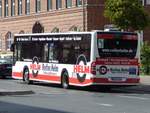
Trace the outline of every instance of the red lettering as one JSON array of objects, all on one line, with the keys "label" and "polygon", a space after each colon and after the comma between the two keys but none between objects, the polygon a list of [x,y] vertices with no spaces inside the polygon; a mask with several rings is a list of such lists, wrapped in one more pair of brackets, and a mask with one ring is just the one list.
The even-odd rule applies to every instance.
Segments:
[{"label": "red lettering", "polygon": [[35,70],[40,70],[41,68],[41,66],[36,64],[31,64],[30,67],[30,69]]},{"label": "red lettering", "polygon": [[75,65],[74,68],[74,72],[77,73],[90,73],[90,67],[88,66]]},{"label": "red lettering", "polygon": [[86,73],[90,73],[90,67],[89,66],[85,66],[84,71]]},{"label": "red lettering", "polygon": [[76,64],[74,67],[74,72],[78,72],[78,66]]}]

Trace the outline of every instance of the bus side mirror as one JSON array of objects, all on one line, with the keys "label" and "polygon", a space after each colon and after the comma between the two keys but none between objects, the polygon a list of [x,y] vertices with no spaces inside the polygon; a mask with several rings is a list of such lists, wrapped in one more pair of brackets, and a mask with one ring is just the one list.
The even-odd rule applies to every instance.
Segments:
[{"label": "bus side mirror", "polygon": [[11,44],[10,50],[13,52],[14,52],[14,48],[15,44],[13,44],[15,43]]}]

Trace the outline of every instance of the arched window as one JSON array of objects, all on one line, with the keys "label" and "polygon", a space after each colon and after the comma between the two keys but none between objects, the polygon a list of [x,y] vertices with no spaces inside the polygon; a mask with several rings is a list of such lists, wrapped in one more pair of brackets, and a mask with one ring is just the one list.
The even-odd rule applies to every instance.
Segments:
[{"label": "arched window", "polygon": [[24,34],[25,33],[22,29],[19,33],[20,34]]},{"label": "arched window", "polygon": [[32,29],[32,33],[43,33],[44,32],[44,28],[40,23],[38,20],[34,25]]},{"label": "arched window", "polygon": [[5,44],[6,50],[10,50],[11,45],[13,42],[13,34],[11,32],[7,32],[7,34],[5,36]]},{"label": "arched window", "polygon": [[70,27],[69,31],[80,31],[77,26],[73,26],[71,27]]},{"label": "arched window", "polygon": [[55,28],[54,27],[52,31],[50,32],[55,33],[61,32],[58,30],[60,29],[56,27]]}]

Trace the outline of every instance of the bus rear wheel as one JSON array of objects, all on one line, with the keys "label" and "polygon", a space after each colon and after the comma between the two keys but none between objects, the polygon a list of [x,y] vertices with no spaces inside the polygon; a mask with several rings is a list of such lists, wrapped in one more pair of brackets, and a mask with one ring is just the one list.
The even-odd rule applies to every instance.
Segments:
[{"label": "bus rear wheel", "polygon": [[67,89],[69,88],[69,81],[68,74],[65,70],[62,74],[61,79],[61,84],[62,88]]},{"label": "bus rear wheel", "polygon": [[29,78],[29,71],[26,67],[26,69],[24,69],[23,76],[23,82],[26,84],[30,84],[31,82]]}]

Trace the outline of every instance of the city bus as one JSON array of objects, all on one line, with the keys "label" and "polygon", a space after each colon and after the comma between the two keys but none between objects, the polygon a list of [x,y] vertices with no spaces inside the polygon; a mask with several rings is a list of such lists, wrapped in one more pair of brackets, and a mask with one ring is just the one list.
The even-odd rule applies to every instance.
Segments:
[{"label": "city bus", "polygon": [[140,39],[137,33],[130,32],[110,31],[93,31],[89,32],[78,32],[56,33],[46,33],[24,34],[15,34],[14,39],[13,50],[12,48],[14,59],[14,64],[12,68],[12,77],[15,79],[22,79],[25,83],[29,84],[35,81],[39,81],[51,83],[60,84],[63,88],[67,88],[71,85],[76,86],[97,86],[101,85],[120,86],[125,86],[138,85],[140,81],[139,74],[139,69],[140,59],[139,61],[140,53]]}]

